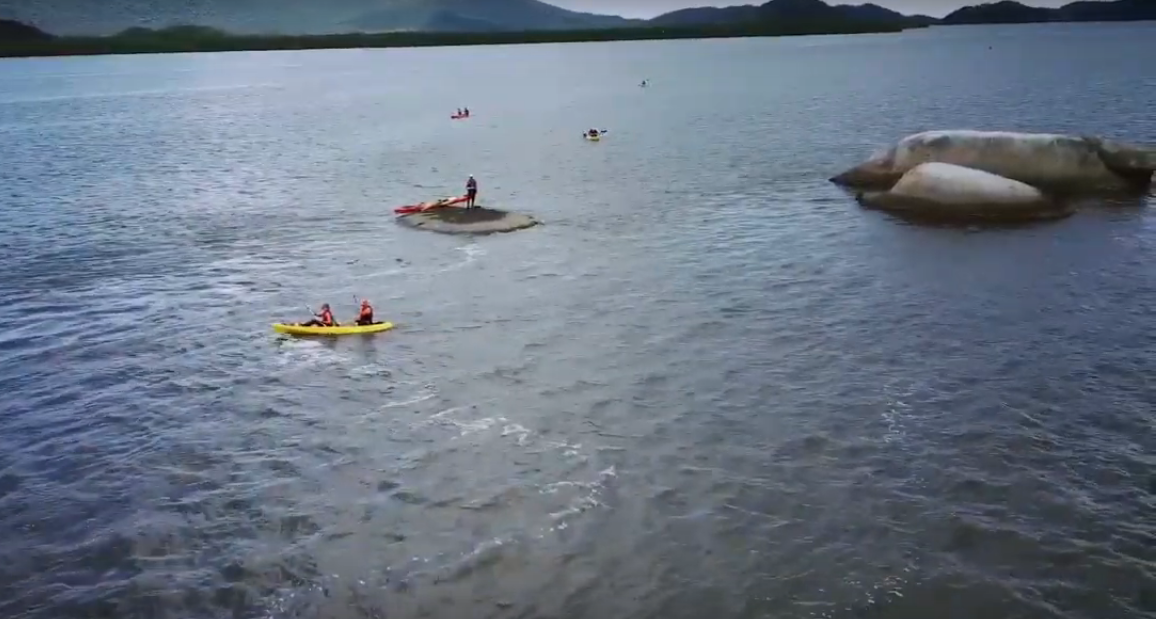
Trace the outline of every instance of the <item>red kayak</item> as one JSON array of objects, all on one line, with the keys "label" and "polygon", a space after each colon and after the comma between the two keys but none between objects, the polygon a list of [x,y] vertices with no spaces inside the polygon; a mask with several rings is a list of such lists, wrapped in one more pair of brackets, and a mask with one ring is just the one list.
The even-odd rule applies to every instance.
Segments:
[{"label": "red kayak", "polygon": [[394,209],[395,214],[408,214],[420,212],[434,208],[457,205],[464,202],[468,199],[465,195],[454,198],[447,198],[435,201],[399,207]]}]

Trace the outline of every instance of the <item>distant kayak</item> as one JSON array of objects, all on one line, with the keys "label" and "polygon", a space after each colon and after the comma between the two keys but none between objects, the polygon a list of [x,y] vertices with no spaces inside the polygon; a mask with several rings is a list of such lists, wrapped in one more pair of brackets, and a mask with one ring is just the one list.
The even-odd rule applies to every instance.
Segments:
[{"label": "distant kayak", "polygon": [[390,322],[378,322],[367,325],[357,325],[353,324],[345,326],[326,327],[322,326],[304,326],[293,324],[286,324],[278,323],[273,325],[274,331],[285,334],[296,335],[324,335],[331,336],[373,333],[387,331],[395,326]]},{"label": "distant kayak", "polygon": [[447,206],[453,206],[464,202],[469,198],[464,195],[459,197],[444,198],[440,200],[399,207],[394,209],[395,214],[410,214]]},{"label": "distant kayak", "polygon": [[602,136],[598,135],[583,134],[584,138],[589,141],[600,141],[601,137]]},{"label": "distant kayak", "polygon": [[451,119],[465,119],[470,118],[470,115],[459,115],[455,114],[450,116]]}]

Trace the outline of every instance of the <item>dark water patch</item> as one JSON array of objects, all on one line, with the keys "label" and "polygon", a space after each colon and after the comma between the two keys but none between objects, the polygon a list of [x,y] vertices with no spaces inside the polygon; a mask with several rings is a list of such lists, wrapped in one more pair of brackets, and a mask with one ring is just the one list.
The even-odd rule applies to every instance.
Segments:
[{"label": "dark water patch", "polygon": [[[453,50],[388,50],[407,58],[381,64],[362,51],[134,58],[129,72],[115,59],[59,59],[0,66],[1,92],[46,103],[0,103],[10,198],[0,213],[4,334],[0,341],[0,529],[0,615],[18,617],[659,617],[1137,617],[1150,613],[1153,497],[1150,366],[1150,212],[1102,205],[1051,225],[1002,228],[923,228],[862,211],[822,180],[852,153],[920,129],[967,124],[1100,133],[1142,142],[1154,130],[1134,101],[1148,31],[1132,26],[1053,26],[911,32],[889,37],[661,43],[474,50],[468,63]],[[390,207],[412,201],[413,187],[454,187],[463,168],[480,178],[483,194],[552,222],[533,235],[468,240],[407,234],[391,225]],[[268,327],[326,301],[351,313],[355,294],[400,328],[371,338],[280,339]],[[453,99],[460,70],[481,85],[471,96],[501,124],[452,126],[428,101]],[[584,148],[557,120],[580,111],[620,128],[599,149]],[[1015,36],[1020,59],[997,70],[975,70],[994,38]],[[640,102],[635,81],[617,78],[637,70],[656,77]],[[540,77],[585,87],[525,90]],[[876,66],[905,66],[882,81]],[[274,79],[278,88],[231,88]]]}]

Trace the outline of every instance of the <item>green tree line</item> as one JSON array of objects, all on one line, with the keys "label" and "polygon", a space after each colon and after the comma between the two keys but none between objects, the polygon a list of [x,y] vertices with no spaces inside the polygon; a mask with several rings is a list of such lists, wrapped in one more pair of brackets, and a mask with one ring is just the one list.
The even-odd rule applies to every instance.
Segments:
[{"label": "green tree line", "polygon": [[416,32],[356,33],[321,35],[238,35],[203,26],[179,26],[162,29],[132,28],[112,36],[98,37],[57,37],[47,41],[0,42],[0,57],[159,53],[407,47],[513,44],[709,38],[785,36],[898,32],[906,28],[901,25],[847,20],[839,22],[754,23],[738,25],[685,27],[657,27],[513,32]]}]

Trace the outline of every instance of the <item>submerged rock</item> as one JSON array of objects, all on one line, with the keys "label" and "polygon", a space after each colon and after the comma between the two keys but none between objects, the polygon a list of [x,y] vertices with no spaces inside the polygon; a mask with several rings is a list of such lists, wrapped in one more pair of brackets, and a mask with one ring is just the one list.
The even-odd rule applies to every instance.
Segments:
[{"label": "submerged rock", "polygon": [[447,234],[486,234],[515,231],[539,225],[539,221],[528,215],[481,207],[470,209],[455,207],[443,207],[422,212],[405,215],[398,218],[398,222],[409,227]]},{"label": "submerged rock", "polygon": [[858,194],[859,201],[866,206],[918,217],[948,220],[1027,221],[1039,219],[1053,219],[1071,214],[1072,209],[1064,203],[1052,199],[1036,188],[1018,181],[975,169],[944,163],[925,163],[916,166],[903,175],[889,191]]},{"label": "submerged rock", "polygon": [[920,164],[935,162],[953,164],[987,172],[1034,186],[1049,192],[1079,194],[1129,192],[1147,192],[1156,166],[1156,150],[1114,142],[1098,138],[1050,134],[954,130],[923,132],[906,137],[894,146],[873,155],[866,161],[830,179],[834,183],[850,187],[877,190],[888,190],[905,174]]}]

